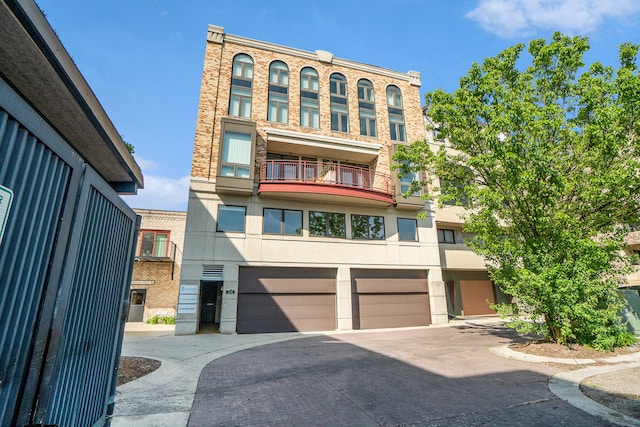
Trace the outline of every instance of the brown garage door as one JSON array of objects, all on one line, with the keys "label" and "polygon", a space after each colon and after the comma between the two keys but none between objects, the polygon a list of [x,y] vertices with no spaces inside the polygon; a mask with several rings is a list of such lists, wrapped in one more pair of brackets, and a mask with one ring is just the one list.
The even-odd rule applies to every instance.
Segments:
[{"label": "brown garage door", "polygon": [[430,315],[428,291],[428,283],[426,278],[355,278],[355,287],[353,295],[354,301],[354,328],[364,329],[398,327],[419,326],[426,326],[430,324]]},{"label": "brown garage door", "polygon": [[476,280],[464,281],[460,280],[460,289],[464,316],[475,315],[485,315],[496,314],[496,311],[490,308],[489,304],[495,303],[494,291],[492,282],[487,280]]},{"label": "brown garage door", "polygon": [[299,268],[241,267],[239,273],[237,327],[237,333],[291,332],[296,331],[320,331],[336,329],[336,269]]}]

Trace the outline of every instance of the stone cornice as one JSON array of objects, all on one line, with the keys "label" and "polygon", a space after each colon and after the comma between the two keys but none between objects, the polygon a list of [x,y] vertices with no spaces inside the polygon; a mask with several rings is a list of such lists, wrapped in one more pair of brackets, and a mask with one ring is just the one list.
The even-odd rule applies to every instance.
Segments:
[{"label": "stone cornice", "polygon": [[395,79],[405,81],[414,86],[421,86],[420,73],[416,71],[410,71],[405,73],[341,58],[337,58],[327,51],[319,50],[312,52],[248,38],[224,33],[223,27],[213,25],[209,25],[207,41],[214,43],[232,43],[257,49],[270,51],[276,53],[299,57],[313,61],[317,61],[345,67],[369,73],[376,74]]}]

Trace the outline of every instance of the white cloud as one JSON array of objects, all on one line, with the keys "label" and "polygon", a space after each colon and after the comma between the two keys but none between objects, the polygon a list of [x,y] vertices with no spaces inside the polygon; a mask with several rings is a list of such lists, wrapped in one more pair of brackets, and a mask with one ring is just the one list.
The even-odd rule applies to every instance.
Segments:
[{"label": "white cloud", "polygon": [[504,38],[529,35],[538,30],[559,30],[564,32],[585,34],[594,30],[606,19],[625,19],[640,12],[640,2],[636,0],[480,0],[478,6],[473,10],[467,13],[466,17],[475,21],[484,29]]},{"label": "white cloud", "polygon": [[190,177],[186,176],[176,179],[149,174],[148,172],[160,169],[160,164],[155,161],[142,158],[134,155],[136,162],[140,167],[143,173],[144,181],[144,188],[139,190],[136,195],[130,196],[122,196],[125,202],[133,208],[187,211],[188,193]]},{"label": "white cloud", "polygon": [[136,162],[142,170],[146,172],[149,171],[157,170],[159,166],[157,162],[139,157],[134,154],[134,159],[135,157]]},{"label": "white cloud", "polygon": [[186,211],[187,207],[189,183],[189,175],[178,179],[173,179],[165,177],[144,174],[144,188],[138,191],[137,195],[133,196],[122,196],[126,203],[133,208],[150,209],[173,210]]}]

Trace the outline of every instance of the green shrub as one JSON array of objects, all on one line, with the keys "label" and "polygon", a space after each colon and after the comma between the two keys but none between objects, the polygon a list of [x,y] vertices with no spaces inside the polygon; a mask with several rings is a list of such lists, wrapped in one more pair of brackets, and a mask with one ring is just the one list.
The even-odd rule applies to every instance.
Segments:
[{"label": "green shrub", "polygon": [[151,324],[175,324],[176,319],[172,316],[160,316],[156,315],[148,319],[146,323]]}]

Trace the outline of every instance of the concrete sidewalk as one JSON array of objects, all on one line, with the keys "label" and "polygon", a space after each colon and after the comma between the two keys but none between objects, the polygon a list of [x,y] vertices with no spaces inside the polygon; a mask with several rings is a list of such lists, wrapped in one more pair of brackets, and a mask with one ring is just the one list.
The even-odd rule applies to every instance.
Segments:
[{"label": "concrete sidewalk", "polygon": [[[340,340],[340,335],[370,334],[371,339],[383,340],[387,333],[397,334],[401,331],[409,335],[413,329],[418,334],[445,327],[471,328],[498,324],[498,319],[494,318],[456,319],[447,325],[416,328],[367,331],[332,332],[324,334],[308,334],[296,333],[274,334],[236,335],[209,334],[186,336],[173,336],[171,325],[132,325],[127,328],[122,355],[139,356],[160,360],[162,364],[158,370],[144,377],[119,387],[112,426],[187,426],[201,372],[211,362],[223,356],[253,347],[316,336],[330,336]],[[621,422],[625,425],[640,425],[636,420],[616,414],[605,408],[606,415],[593,401],[575,392],[581,379],[587,377],[564,378],[562,369],[548,370],[551,376],[550,389],[564,400],[594,415],[602,417],[611,423]],[[599,374],[614,372],[624,376],[624,368],[636,366],[637,362],[623,361],[604,368]],[[486,357],[479,353],[477,357]]]},{"label": "concrete sidewalk", "polygon": [[121,355],[145,357],[160,360],[162,364],[158,370],[141,378],[118,387],[112,427],[141,426],[186,426],[193,401],[199,376],[204,366],[213,360],[232,353],[257,346],[309,336],[297,333],[283,334],[269,334],[235,335],[209,334],[182,336],[174,336],[172,330],[157,328],[148,328],[144,331],[138,330],[126,332]]}]

